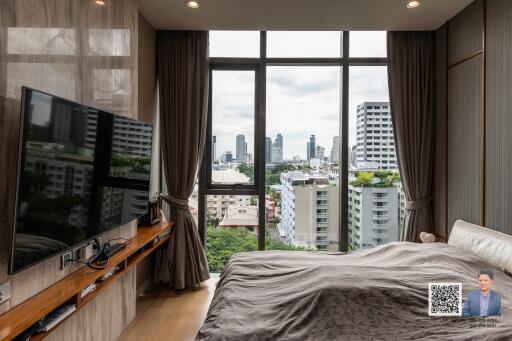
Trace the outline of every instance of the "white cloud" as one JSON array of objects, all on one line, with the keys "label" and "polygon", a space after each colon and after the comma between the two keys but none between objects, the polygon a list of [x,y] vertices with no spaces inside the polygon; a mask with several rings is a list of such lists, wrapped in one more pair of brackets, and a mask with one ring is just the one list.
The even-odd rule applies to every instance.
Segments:
[{"label": "white cloud", "polygon": [[326,151],[330,151],[333,137],[338,135],[339,131],[340,85],[341,68],[332,66],[328,67],[320,66],[268,66],[267,71],[267,136],[274,138],[277,133],[282,133],[284,141],[283,155],[287,160],[296,155],[306,158],[306,144],[311,134],[316,135],[316,144],[325,147]]},{"label": "white cloud", "polygon": [[[289,159],[296,155],[306,158],[306,144],[311,134],[316,135],[316,144],[325,147],[326,157],[331,151],[333,137],[339,135],[341,83],[341,68],[334,66],[269,66],[267,68],[267,128],[266,135],[274,140],[277,133],[282,133],[284,140],[284,158]],[[249,153],[254,153],[254,71],[214,71],[213,82],[213,134],[217,136],[217,156],[228,150],[236,153],[235,140],[237,134],[245,134]],[[356,122],[356,106],[365,101],[388,101],[387,67],[352,66],[349,75],[349,146],[355,144]],[[359,32],[351,37],[351,47],[359,53],[365,53],[369,56],[378,56],[385,52],[385,32]],[[220,44],[215,50],[217,56],[223,56],[222,47],[240,46],[238,39],[245,42],[241,47],[248,48],[242,34],[237,36],[232,33],[224,37],[217,31],[215,40],[211,41],[211,45]],[[333,40],[333,32],[327,32],[324,41],[318,32],[308,32],[310,37],[314,37],[314,46],[319,49]],[[300,35],[293,32],[278,32],[292,42]],[[249,41],[254,44],[254,36]]]}]

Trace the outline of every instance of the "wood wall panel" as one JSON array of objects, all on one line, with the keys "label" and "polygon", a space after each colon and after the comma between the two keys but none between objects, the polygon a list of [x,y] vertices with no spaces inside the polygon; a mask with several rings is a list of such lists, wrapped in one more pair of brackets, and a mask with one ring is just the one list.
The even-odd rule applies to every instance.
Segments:
[{"label": "wood wall panel", "polygon": [[[16,178],[16,168],[18,157],[17,148],[11,148],[18,145],[19,118],[20,102],[16,100],[0,95],[0,284],[9,279],[8,272],[8,266],[10,255],[10,247],[12,236],[12,226],[14,219],[14,200],[16,193],[15,181],[11,180]],[[9,305],[9,302],[0,305],[0,313],[6,310]]]},{"label": "wood wall panel", "polygon": [[446,217],[446,209],[447,195],[446,184],[447,176],[446,172],[447,168],[447,152],[446,148],[447,142],[447,97],[446,99],[447,88],[447,23],[436,31],[436,104],[435,127],[435,147],[434,188],[434,232],[445,239],[447,238]]},{"label": "wood wall panel", "polygon": [[135,269],[131,269],[103,292],[101,293],[85,307],[72,316],[67,320],[44,340],[53,341],[74,340],[78,341],[87,340],[116,340],[122,333],[122,332],[135,317],[135,292],[133,289],[135,286]]},{"label": "wood wall panel", "polygon": [[512,179],[511,175],[512,165],[512,35],[512,0],[493,0],[487,2],[486,49],[486,177],[485,185],[486,193],[486,202],[485,213],[487,226],[502,232],[512,235]]},{"label": "wood wall panel", "polygon": [[470,57],[483,50],[483,36],[484,18],[483,13],[484,0],[476,0],[468,6],[461,12],[449,21],[449,42],[448,61],[449,65],[459,62]]},{"label": "wood wall panel", "polygon": [[[60,272],[60,256],[55,256],[37,265],[20,272],[11,277],[11,299],[10,303],[11,307],[16,305],[44,289],[75,271],[81,267],[81,265],[72,265]],[[130,238],[136,235],[136,222],[131,222],[118,229],[104,233],[102,238],[105,240],[116,238]]]},{"label": "wood wall panel", "polygon": [[[84,0],[71,1],[67,0],[1,0],[0,5],[0,282],[11,280],[11,300],[0,306],[0,314],[78,269],[79,265],[68,266],[64,271],[60,271],[60,257],[56,256],[11,277],[7,275],[15,193],[17,156],[18,152],[18,129],[20,113],[21,86],[26,85],[112,112],[136,118],[138,113],[138,12],[135,0],[110,0],[105,2],[105,6],[97,6],[94,1]],[[135,268],[119,283],[109,288],[108,293],[99,296],[89,304],[73,318],[63,324],[52,337],[61,340],[114,340],[135,315],[136,273]],[[105,239],[120,237],[127,238],[135,236],[137,232],[135,221],[103,235]],[[45,40],[44,36],[50,29],[56,30],[55,39]]]},{"label": "wood wall panel", "polygon": [[481,224],[480,218],[481,206],[481,157],[483,149],[480,136],[481,130],[483,78],[482,80],[483,55],[479,55],[448,70],[448,145],[448,227],[452,226],[456,219],[462,219],[475,224]]}]

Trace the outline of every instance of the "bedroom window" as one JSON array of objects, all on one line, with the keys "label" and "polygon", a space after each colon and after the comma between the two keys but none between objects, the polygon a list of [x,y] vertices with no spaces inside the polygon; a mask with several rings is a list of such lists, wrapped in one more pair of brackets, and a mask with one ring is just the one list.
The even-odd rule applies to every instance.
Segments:
[{"label": "bedroom window", "polygon": [[[388,102],[386,64],[386,32],[241,32],[211,31],[210,36],[211,90],[207,143],[201,171],[198,195],[199,213],[199,231],[209,253],[208,231],[215,227],[208,215],[207,199],[211,196],[248,196],[257,201],[258,229],[252,238],[257,238],[257,250],[278,248],[324,250],[343,250],[374,246],[364,242],[358,237],[365,235],[367,227],[360,223],[376,221],[381,230],[386,219],[391,222],[393,214],[399,215],[398,209],[389,201],[397,194],[384,188],[372,170],[374,159],[382,158],[376,170],[385,181],[399,183]],[[213,173],[222,169],[243,180],[238,181],[221,178]],[[367,201],[366,190],[372,191],[371,203],[376,202],[375,209],[363,207]],[[380,235],[372,238],[377,244],[389,239]]]},{"label": "bedroom window", "polygon": [[[277,66],[271,65],[267,67],[266,142],[271,146],[266,149],[266,180],[265,187],[269,204],[276,211],[273,219],[266,219],[266,229],[273,231],[273,235],[290,246],[290,249],[326,250],[337,251],[339,247],[339,187],[334,176],[339,173],[339,143],[341,67],[320,65]],[[332,38],[332,34],[328,32],[325,39]]]},{"label": "bedroom window", "polygon": [[[386,66],[358,66],[350,66],[349,89],[349,145],[352,152],[348,194],[349,198],[349,211],[358,213],[349,217],[348,221],[349,229],[349,247],[353,250],[368,248],[398,240],[401,227],[403,213],[400,209],[400,198],[401,184],[397,161],[394,149],[394,141],[389,104],[389,96]],[[369,50],[364,53],[379,55],[386,52],[377,42],[374,50]],[[360,142],[355,139],[360,134],[363,138]],[[360,200],[350,200],[355,198],[355,192]],[[381,38],[385,43],[385,36]]]},{"label": "bedroom window", "polygon": [[211,82],[212,87],[211,104],[212,137],[211,150],[211,184],[244,184],[253,185],[254,183],[255,107],[255,70],[213,70]]}]

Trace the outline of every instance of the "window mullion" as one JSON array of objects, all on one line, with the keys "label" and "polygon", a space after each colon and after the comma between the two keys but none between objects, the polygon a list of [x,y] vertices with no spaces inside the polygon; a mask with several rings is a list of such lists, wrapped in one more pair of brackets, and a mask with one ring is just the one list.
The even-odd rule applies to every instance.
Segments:
[{"label": "window mullion", "polygon": [[349,113],[349,63],[350,59],[349,42],[349,32],[345,31],[343,34],[342,44],[343,52],[342,82],[341,111],[340,134],[341,140],[340,156],[339,173],[340,202],[339,237],[339,251],[348,251],[348,151]]},{"label": "window mullion", "polygon": [[256,138],[257,142],[256,149],[258,156],[255,167],[257,168],[259,199],[258,214],[258,250],[265,250],[265,223],[266,216],[265,211],[266,207],[265,188],[265,146],[266,124],[266,52],[267,46],[266,31],[260,31],[260,60],[256,82],[257,109]]}]

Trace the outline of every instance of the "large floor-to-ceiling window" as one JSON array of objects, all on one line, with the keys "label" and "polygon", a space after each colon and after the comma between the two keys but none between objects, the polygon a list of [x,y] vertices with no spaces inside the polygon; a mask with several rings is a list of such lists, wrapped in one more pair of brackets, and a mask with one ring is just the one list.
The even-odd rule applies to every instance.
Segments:
[{"label": "large floor-to-ceiling window", "polygon": [[207,144],[197,193],[199,229],[206,246],[211,272],[221,271],[229,258],[234,252],[272,249],[332,251],[367,248],[398,239],[400,224],[400,180],[396,158],[387,86],[386,49],[386,32],[302,32],[211,31],[210,36],[210,97]]}]

